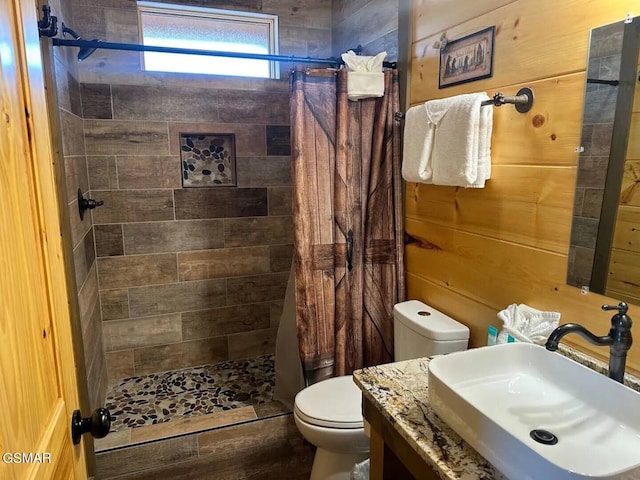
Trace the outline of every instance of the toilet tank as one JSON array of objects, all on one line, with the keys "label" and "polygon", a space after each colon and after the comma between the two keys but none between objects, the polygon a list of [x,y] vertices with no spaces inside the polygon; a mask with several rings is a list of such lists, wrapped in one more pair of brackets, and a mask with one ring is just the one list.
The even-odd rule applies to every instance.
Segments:
[{"label": "toilet tank", "polygon": [[417,300],[405,301],[394,306],[394,339],[395,361],[398,361],[449,353],[467,349],[469,337],[469,328],[437,310]]}]

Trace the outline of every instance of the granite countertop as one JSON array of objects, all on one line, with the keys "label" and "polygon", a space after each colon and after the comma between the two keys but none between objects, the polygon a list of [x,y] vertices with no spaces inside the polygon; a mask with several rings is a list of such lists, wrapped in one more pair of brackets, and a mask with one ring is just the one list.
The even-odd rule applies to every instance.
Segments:
[{"label": "granite countertop", "polygon": [[[383,416],[419,455],[430,466],[445,480],[476,480],[485,479],[506,480],[506,478],[456,434],[448,425],[437,416],[429,404],[428,395],[428,358],[421,358],[366,368],[353,373],[354,380],[365,396]],[[607,365],[573,349],[563,346],[559,351],[564,355],[597,371],[606,372]],[[625,384],[635,390],[640,390],[640,380],[628,374],[625,378]]]},{"label": "granite countertop", "polygon": [[469,480],[487,479],[506,480],[495,468],[475,451],[435,414],[429,403],[428,396],[428,358],[421,358],[366,368],[353,373],[354,382],[361,388],[364,395],[419,455],[429,465],[439,474],[442,479]]}]

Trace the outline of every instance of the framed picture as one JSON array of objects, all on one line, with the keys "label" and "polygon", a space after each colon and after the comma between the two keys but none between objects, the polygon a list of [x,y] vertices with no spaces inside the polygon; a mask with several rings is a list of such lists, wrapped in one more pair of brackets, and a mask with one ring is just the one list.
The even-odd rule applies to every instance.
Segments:
[{"label": "framed picture", "polygon": [[235,134],[204,133],[180,133],[180,148],[182,172],[182,187],[204,187],[237,186],[236,169]]},{"label": "framed picture", "polygon": [[490,77],[492,76],[492,69],[494,42],[495,26],[493,26],[453,41],[449,41],[445,48],[441,49],[440,53],[439,76],[439,89]]}]

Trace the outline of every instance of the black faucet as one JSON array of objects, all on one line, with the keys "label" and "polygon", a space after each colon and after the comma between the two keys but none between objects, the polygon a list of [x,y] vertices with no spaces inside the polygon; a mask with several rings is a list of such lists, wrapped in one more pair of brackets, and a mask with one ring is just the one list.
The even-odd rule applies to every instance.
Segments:
[{"label": "black faucet", "polygon": [[632,336],[631,331],[632,321],[630,317],[626,315],[629,306],[625,302],[621,302],[616,306],[602,305],[602,310],[617,310],[618,313],[613,316],[611,320],[611,328],[608,335],[599,337],[592,333],[584,327],[578,324],[570,323],[559,326],[550,335],[545,345],[546,349],[550,351],[556,351],[561,338],[570,333],[576,333],[584,338],[593,344],[601,346],[610,346],[610,352],[608,376],[618,382],[623,383],[624,372],[627,353],[632,344]]}]

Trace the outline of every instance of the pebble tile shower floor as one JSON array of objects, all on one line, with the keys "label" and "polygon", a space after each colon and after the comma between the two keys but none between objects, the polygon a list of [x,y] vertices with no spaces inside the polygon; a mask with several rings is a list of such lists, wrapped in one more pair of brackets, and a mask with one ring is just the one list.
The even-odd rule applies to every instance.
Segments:
[{"label": "pebble tile shower floor", "polygon": [[183,418],[210,414],[237,408],[264,404],[272,401],[275,377],[274,364],[274,355],[269,355],[251,359],[239,360],[148,375],[126,378],[110,384],[106,399],[106,406],[115,418],[112,422],[111,431],[119,431],[128,428],[136,428]]}]

